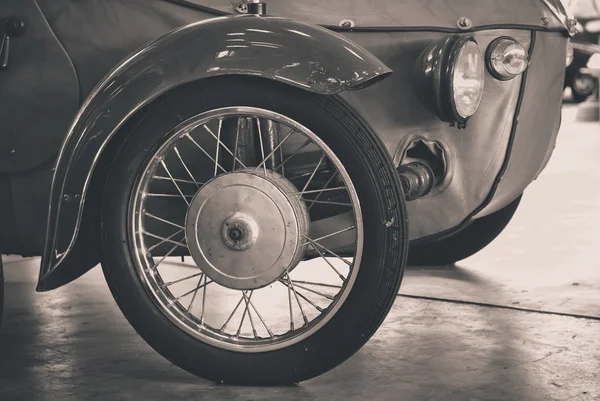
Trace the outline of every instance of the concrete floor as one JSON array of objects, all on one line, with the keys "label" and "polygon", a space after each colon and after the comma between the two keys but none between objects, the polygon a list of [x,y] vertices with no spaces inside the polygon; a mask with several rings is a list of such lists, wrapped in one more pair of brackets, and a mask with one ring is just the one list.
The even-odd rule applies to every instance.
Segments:
[{"label": "concrete floor", "polygon": [[[343,400],[600,400],[600,225],[600,187],[591,184],[600,182],[597,156],[600,151],[600,123],[573,123],[576,109],[567,105],[555,155],[543,174],[527,191],[518,212],[506,231],[487,249],[453,267],[408,268],[400,294],[430,297],[426,299],[400,296],[383,326],[368,344],[345,364],[322,376],[296,386],[280,388],[253,388],[220,386],[199,379],[170,364],[146,345],[126,322],[111,297],[100,270],[96,268],[81,279],[59,290],[42,294],[34,293],[39,261],[5,258],[7,308],[0,336],[0,400],[244,400],[312,399]],[[531,309],[535,311],[512,310],[499,307]],[[466,301],[474,304],[460,304],[452,301]],[[484,307],[475,303],[496,304]]]}]

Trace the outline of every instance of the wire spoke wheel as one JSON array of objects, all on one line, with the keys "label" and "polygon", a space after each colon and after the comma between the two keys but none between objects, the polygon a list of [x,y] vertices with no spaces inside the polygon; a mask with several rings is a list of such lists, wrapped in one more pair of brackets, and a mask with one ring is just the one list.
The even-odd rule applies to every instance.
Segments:
[{"label": "wire spoke wheel", "polygon": [[125,127],[105,185],[102,216],[103,271],[117,304],[138,333],[158,352],[183,369],[212,381],[240,384],[288,384],[306,380],[330,370],[354,354],[374,334],[395,301],[403,273],[408,247],[404,199],[393,163],[381,141],[356,112],[337,96],[322,96],[263,79],[244,77],[222,77],[179,88],[152,104]]},{"label": "wire spoke wheel", "polygon": [[[351,290],[359,269],[363,245],[362,218],[359,199],[351,179],[339,159],[323,141],[307,128],[280,114],[263,109],[247,107],[229,107],[206,112],[187,120],[174,129],[169,138],[154,154],[142,174],[132,206],[132,250],[138,262],[138,271],[160,309],[178,326],[194,337],[221,348],[246,352],[270,351],[298,342],[318,329],[334,315]],[[350,213],[346,226],[315,237],[310,234],[310,207],[335,206],[338,213]],[[251,160],[240,151],[240,135],[246,122],[258,138],[258,157]],[[343,257],[320,242],[346,236],[353,248],[351,257]],[[195,264],[183,269],[175,269],[165,259],[176,251],[190,254]],[[317,162],[307,170],[299,168],[294,159],[300,157],[299,149]],[[261,127],[270,127],[282,139],[266,144],[270,138],[263,133]],[[308,250],[317,253],[322,262],[303,260]],[[164,198],[173,200],[169,215],[164,213]],[[236,129],[226,132],[224,122]],[[328,201],[330,194],[343,201]],[[173,212],[174,206],[182,210],[178,213]]]}]

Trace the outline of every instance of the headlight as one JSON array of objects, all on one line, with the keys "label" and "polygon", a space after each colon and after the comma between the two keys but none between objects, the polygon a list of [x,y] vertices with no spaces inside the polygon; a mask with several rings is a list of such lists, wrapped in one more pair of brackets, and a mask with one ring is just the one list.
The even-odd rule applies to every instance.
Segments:
[{"label": "headlight", "polygon": [[457,55],[455,59],[451,56],[450,62],[453,67],[453,71],[451,76],[450,85],[452,92],[452,98],[459,122],[465,121],[476,112],[482,99],[484,84],[484,65],[481,53],[478,44],[473,40],[467,40],[462,43],[455,45]]},{"label": "headlight", "polygon": [[417,74],[414,82],[417,95],[425,106],[436,113],[442,121],[457,123],[459,127],[464,126],[467,120],[477,111],[483,95],[485,72],[484,61],[479,46],[472,37],[455,35],[444,41],[428,47],[417,60],[416,65]]},{"label": "headlight", "polygon": [[493,41],[489,46],[486,55],[488,69],[492,76],[503,81],[509,80],[523,73],[528,66],[528,54],[526,49],[518,42],[514,39],[509,37],[502,37]]}]

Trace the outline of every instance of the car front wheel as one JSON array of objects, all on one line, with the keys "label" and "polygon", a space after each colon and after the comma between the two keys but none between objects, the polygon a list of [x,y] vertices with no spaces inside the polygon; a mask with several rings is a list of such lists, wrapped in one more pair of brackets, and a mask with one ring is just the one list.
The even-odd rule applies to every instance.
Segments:
[{"label": "car front wheel", "polygon": [[[140,335],[159,353],[185,370],[212,381],[239,384],[286,384],[306,380],[332,369],[355,353],[375,332],[395,301],[403,273],[407,251],[406,218],[401,188],[392,163],[378,138],[355,112],[339,98],[320,96],[273,82],[246,77],[212,79],[173,91],[147,111],[128,134],[113,164],[105,192],[103,212],[103,269],[111,290],[121,310]],[[190,255],[193,263],[175,265],[167,257]]]}]

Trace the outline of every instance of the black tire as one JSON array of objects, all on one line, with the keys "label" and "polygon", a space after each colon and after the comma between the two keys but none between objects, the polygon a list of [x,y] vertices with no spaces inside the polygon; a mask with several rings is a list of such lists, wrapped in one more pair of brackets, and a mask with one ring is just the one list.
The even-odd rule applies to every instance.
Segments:
[{"label": "black tire", "polygon": [[[578,71],[573,77],[569,86],[570,86],[572,93],[572,98],[574,103],[581,103],[588,99],[592,95],[594,91],[595,83],[595,78],[586,74],[582,74]],[[578,91],[577,86],[575,82],[578,79],[583,79],[583,78],[591,80],[593,84],[592,89],[582,92]]]},{"label": "black tire", "polygon": [[[395,300],[402,278],[407,255],[406,216],[401,186],[388,153],[376,135],[362,119],[338,97],[320,96],[274,82],[248,77],[224,77],[194,84],[171,92],[160,104],[154,106],[128,135],[117,156],[106,187],[102,221],[103,233],[103,269],[109,286],[121,310],[138,333],[157,351],[176,365],[205,379],[229,384],[270,385],[295,383],[309,379],[328,371],[344,361],[361,348],[380,326]],[[320,136],[342,161],[355,185],[363,212],[365,241],[362,261],[356,281],[348,297],[337,313],[321,329],[305,339],[286,348],[262,353],[237,353],[212,346],[195,339],[178,328],[158,309],[140,282],[129,248],[128,222],[132,190],[151,152],[168,138],[166,133],[181,121],[205,111],[228,106],[252,106],[273,110],[299,122]]]},{"label": "black tire", "polygon": [[450,265],[473,255],[481,250],[491,243],[506,227],[514,215],[523,196],[521,196],[504,208],[492,214],[475,220],[467,227],[458,233],[444,239],[434,242],[410,247],[408,265]]}]

